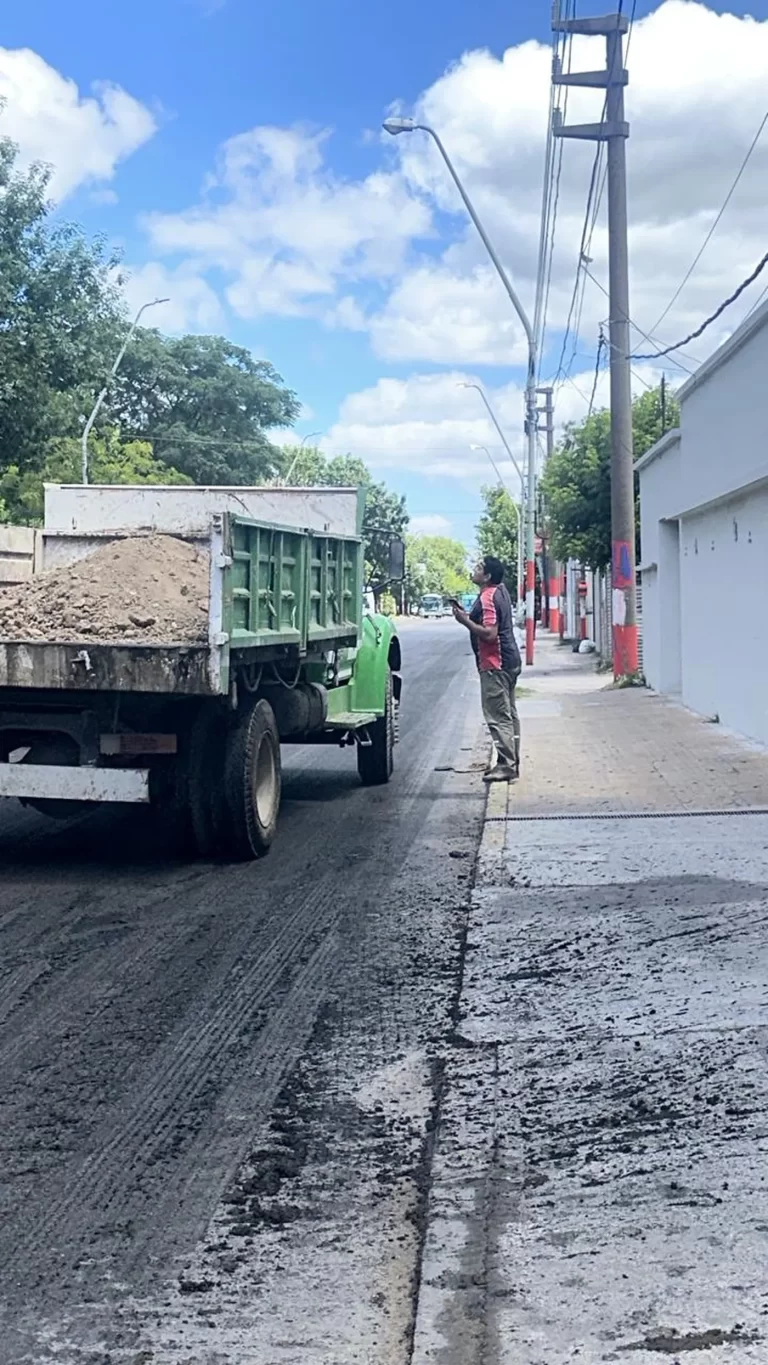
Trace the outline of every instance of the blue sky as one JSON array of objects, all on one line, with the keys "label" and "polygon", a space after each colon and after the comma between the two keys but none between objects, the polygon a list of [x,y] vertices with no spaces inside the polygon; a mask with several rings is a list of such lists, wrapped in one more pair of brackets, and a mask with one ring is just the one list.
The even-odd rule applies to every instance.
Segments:
[{"label": "blue sky", "polygon": [[[459,380],[479,379],[488,387],[517,446],[520,426],[521,336],[432,148],[422,137],[384,145],[376,130],[393,101],[406,113],[417,107],[440,127],[526,301],[531,306],[548,82],[550,0],[424,0],[401,7],[350,0],[286,0],[269,6],[252,0],[135,0],[131,6],[94,0],[34,0],[5,10],[2,38],[6,50],[31,49],[50,70],[74,84],[78,118],[55,129],[56,113],[41,86],[40,108],[13,109],[10,132],[36,152],[69,159],[70,174],[60,211],[119,242],[136,274],[132,303],[168,283],[175,326],[222,331],[272,361],[308,407],[297,433],[322,431],[328,449],[358,452],[391,484],[407,494],[411,512],[471,543],[480,483],[493,479],[484,455],[469,453],[470,444],[483,443],[502,461],[498,439]],[[747,144],[763,97],[767,25],[716,19],[734,11],[669,1],[663,8],[639,2],[628,99],[638,102],[630,150],[638,169],[631,184],[638,245],[633,293],[640,325],[650,326],[668,298]],[[555,371],[570,299],[591,151],[567,148],[544,374]],[[579,310],[583,328],[559,402],[559,422],[581,415],[606,302],[591,285]],[[114,116],[124,142],[100,170],[87,169],[89,142],[109,141],[109,117],[91,132],[82,113],[91,98],[103,109],[102,81],[121,88],[134,104]],[[749,262],[759,234],[753,191],[747,183],[730,212],[727,260],[736,272]],[[712,258],[665,321],[664,341],[699,316],[719,287]],[[714,79],[716,137],[695,151],[695,129],[680,131],[681,120],[701,123],[702,89]],[[683,108],[672,109],[668,84],[653,75],[677,38]],[[594,241],[593,270],[605,278],[605,244],[601,218]],[[664,150],[664,126],[676,129],[680,145]],[[585,47],[573,66],[600,63]],[[750,8],[757,21],[768,16],[768,0]],[[740,115],[733,115],[731,90],[740,90]],[[680,176],[699,155],[697,175]],[[652,366],[637,381],[655,382]],[[727,119],[716,106],[719,85]],[[243,140],[255,128],[271,133]]]}]

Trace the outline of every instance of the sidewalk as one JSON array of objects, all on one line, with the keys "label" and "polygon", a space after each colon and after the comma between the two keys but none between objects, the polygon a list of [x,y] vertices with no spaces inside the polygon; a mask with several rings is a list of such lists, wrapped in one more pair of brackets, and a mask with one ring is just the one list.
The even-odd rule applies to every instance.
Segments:
[{"label": "sidewalk", "polygon": [[768,1361],[768,915],[768,813],[768,761],[767,755],[646,691],[608,689],[609,677],[594,674],[594,661],[540,639],[537,666],[522,677],[523,775],[519,785],[491,790],[472,903],[455,1045],[446,1061],[416,1325],[413,1365],[595,1365],[599,1363],[717,1365]]}]

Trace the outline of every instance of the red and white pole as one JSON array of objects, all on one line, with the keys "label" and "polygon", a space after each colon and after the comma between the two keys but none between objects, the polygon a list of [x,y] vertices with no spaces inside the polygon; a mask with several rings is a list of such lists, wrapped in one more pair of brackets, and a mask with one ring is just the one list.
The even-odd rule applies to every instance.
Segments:
[{"label": "red and white pole", "polygon": [[531,347],[526,395],[527,476],[526,535],[526,665],[531,666],[534,662],[535,614],[535,524],[536,486],[536,441],[537,407],[535,380],[535,357]]},{"label": "red and white pole", "polygon": [[560,613],[559,594],[560,578],[556,571],[557,567],[555,564],[549,580],[549,627],[552,634],[560,634]]},{"label": "red and white pole", "polygon": [[581,641],[587,640],[587,584],[585,580],[580,580],[578,585],[580,622],[579,627],[579,637]]}]

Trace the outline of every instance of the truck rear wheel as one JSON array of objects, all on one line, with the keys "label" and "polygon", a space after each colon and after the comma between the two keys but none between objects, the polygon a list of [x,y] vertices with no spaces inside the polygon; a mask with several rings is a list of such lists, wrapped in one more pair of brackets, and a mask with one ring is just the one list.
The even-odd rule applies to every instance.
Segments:
[{"label": "truck rear wheel", "polygon": [[364,745],[358,743],[357,752],[358,772],[363,785],[368,786],[384,785],[390,781],[394,768],[395,720],[392,675],[389,671],[387,679],[384,715],[375,721],[368,729],[370,744]]},{"label": "truck rear wheel", "polygon": [[237,719],[227,738],[224,778],[224,790],[227,819],[223,833],[224,851],[232,857],[243,860],[260,857],[267,853],[275,836],[280,803],[281,785],[280,741],[273,711],[268,702],[260,699]]}]

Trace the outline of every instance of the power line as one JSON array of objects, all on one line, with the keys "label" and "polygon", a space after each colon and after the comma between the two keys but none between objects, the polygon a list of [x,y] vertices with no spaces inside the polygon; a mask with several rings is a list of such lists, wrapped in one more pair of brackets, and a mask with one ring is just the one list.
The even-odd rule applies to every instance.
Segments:
[{"label": "power line", "polygon": [[[582,317],[586,282],[580,279],[581,271],[587,268],[593,238],[607,181],[607,163],[603,162],[603,144],[598,141],[593,162],[579,253],[576,276],[556,381],[561,374],[567,378],[575,358]],[[568,372],[563,371],[563,362],[574,312],[575,312],[574,343]],[[633,0],[625,52],[625,63],[629,56],[638,0]],[[606,115],[606,101],[604,100],[600,123],[604,123]],[[622,13],[623,0],[617,12]],[[579,295],[580,282],[582,287]]]},{"label": "power line", "polygon": [[601,324],[598,343],[593,383],[587,415],[587,419],[592,416],[596,394],[600,370],[600,365],[603,349],[605,345],[605,337],[602,324]]},{"label": "power line", "polygon": [[[563,34],[562,58],[559,54],[560,32],[553,34],[553,69],[550,96],[549,125],[547,135],[547,154],[545,160],[545,178],[543,196],[539,268],[537,281],[535,334],[538,360],[537,379],[541,378],[541,369],[552,275],[557,220],[563,159],[563,141],[559,140],[553,157],[554,136],[553,131],[555,108],[559,111],[564,119],[567,111],[568,87],[558,87],[554,80],[556,66],[565,69],[567,52],[567,70],[570,71],[573,35]],[[575,18],[577,0],[566,0],[566,18],[570,11]],[[564,90],[561,109],[559,104],[560,89]]]},{"label": "power line", "polygon": [[[646,340],[655,345],[659,344],[657,340],[650,334],[643,331],[631,317],[629,320],[632,327]],[[610,298],[608,291],[605,287],[587,268],[586,273],[595,285],[599,288],[606,298]],[[674,360],[671,362],[691,376],[694,372],[678,360]],[[692,357],[687,357],[697,366],[702,363]],[[641,358],[633,356],[633,360]]]},{"label": "power line", "polygon": [[655,333],[668,314],[693,273],[721,220],[730,201],[738,185],[756,147],[768,120],[768,109],[763,117],[746,154],[719,211],[706,236],[698,252],[672,298],[652,329]]},{"label": "power line", "polygon": [[696,339],[734,303],[741,295],[760,275],[768,263],[768,253],[766,253],[752,272],[722,304],[694,331],[678,343],[652,354],[642,355],[632,355],[629,359],[638,360],[655,360],[668,355],[672,352],[680,349],[691,341]]},{"label": "power line", "polygon": [[756,300],[749,309],[742,320],[742,322],[746,321],[758,308],[768,293],[768,285],[766,285]]}]

